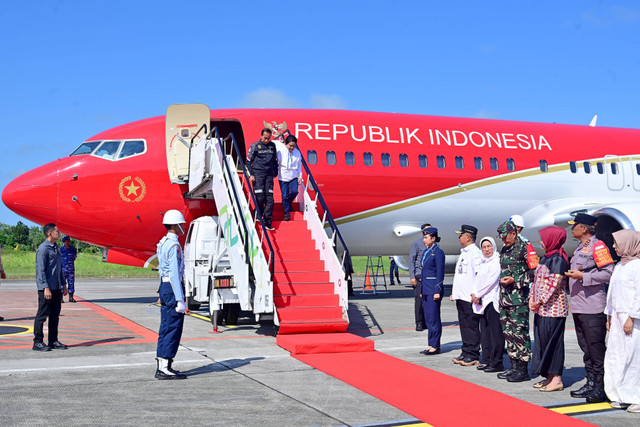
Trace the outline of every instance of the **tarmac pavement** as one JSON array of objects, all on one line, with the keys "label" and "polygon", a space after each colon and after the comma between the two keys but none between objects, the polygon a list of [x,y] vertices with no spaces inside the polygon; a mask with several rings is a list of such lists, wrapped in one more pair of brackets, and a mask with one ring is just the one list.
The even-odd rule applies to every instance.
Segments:
[{"label": "tarmac pavement", "polygon": [[[60,341],[72,345],[69,349],[40,353],[31,350],[33,319],[37,308],[35,285],[32,281],[3,281],[0,290],[0,314],[7,319],[0,323],[0,413],[3,425],[124,425],[177,424],[241,426],[249,425],[278,426],[404,425],[419,422],[414,417],[295,359],[276,345],[271,322],[256,324],[252,318],[242,316],[237,327],[221,327],[222,334],[211,334],[211,324],[202,318],[208,312],[200,311],[185,319],[184,334],[173,367],[189,374],[189,379],[181,381],[159,381],[154,378],[156,342],[160,308],[155,305],[158,280],[138,280],[103,279],[76,281],[76,294],[82,301],[76,304],[64,303],[62,309]],[[426,357],[418,352],[426,347],[427,332],[415,332],[413,317],[413,290],[405,284],[389,287],[390,294],[364,295],[358,293],[364,279],[355,278],[356,296],[350,299],[350,332],[374,340],[378,351],[543,406],[564,406],[585,402],[568,394],[583,384],[582,354],[577,344],[571,317],[567,321],[564,391],[549,393],[538,392],[531,387],[534,382],[510,383],[470,367],[455,366],[450,360],[459,354],[460,339],[455,304],[447,299],[442,303],[443,337],[442,355]],[[640,416],[618,410],[590,411],[577,418],[601,426],[636,426]],[[472,402],[452,402],[452,411],[462,407],[470,411],[469,425],[473,425]],[[437,393],[437,384],[425,385],[424,394]]]}]

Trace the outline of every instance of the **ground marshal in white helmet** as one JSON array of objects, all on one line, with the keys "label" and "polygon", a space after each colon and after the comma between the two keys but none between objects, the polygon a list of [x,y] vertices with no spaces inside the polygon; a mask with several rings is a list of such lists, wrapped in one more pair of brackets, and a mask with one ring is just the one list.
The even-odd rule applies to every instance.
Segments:
[{"label": "ground marshal in white helmet", "polygon": [[523,217],[520,215],[512,215],[509,219],[509,221],[511,221],[516,225],[518,233],[523,241],[528,242],[528,239],[521,234],[523,229],[525,228],[525,223]]}]

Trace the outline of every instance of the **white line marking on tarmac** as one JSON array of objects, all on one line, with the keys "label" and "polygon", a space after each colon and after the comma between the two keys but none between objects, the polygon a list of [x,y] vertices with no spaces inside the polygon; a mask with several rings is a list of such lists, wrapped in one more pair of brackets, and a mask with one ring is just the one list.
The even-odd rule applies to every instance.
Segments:
[{"label": "white line marking on tarmac", "polygon": [[[0,370],[0,374],[7,373],[39,372],[40,371],[52,371],[94,369],[116,368],[140,366],[156,365],[155,361],[146,362],[123,364],[113,364],[93,365],[58,367],[32,368]],[[180,363],[202,363],[204,359],[198,359],[196,360],[185,360],[187,361],[180,360]]]}]

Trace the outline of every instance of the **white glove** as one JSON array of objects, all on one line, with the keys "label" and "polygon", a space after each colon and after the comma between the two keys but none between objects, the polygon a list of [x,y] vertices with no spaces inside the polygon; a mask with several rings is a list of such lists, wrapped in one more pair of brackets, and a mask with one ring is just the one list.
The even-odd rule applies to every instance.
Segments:
[{"label": "white glove", "polygon": [[177,301],[177,305],[176,310],[178,313],[185,313],[187,308],[184,300],[179,300],[181,301]]}]

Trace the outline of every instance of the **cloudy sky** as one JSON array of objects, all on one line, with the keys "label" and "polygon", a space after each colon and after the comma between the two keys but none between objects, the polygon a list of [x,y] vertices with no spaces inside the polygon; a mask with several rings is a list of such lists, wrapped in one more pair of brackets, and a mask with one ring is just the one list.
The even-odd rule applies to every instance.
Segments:
[{"label": "cloudy sky", "polygon": [[[245,107],[328,108],[578,124],[588,124],[595,113],[599,115],[599,126],[640,128],[640,48],[640,4],[635,1],[438,1],[235,1],[101,1],[40,0],[24,2],[4,2],[1,9],[0,120],[4,132],[0,141],[0,190],[19,174],[69,153],[84,140],[101,131],[131,121],[163,114],[169,104],[203,102],[214,108]],[[0,222],[14,224],[20,219],[0,203]]]}]

